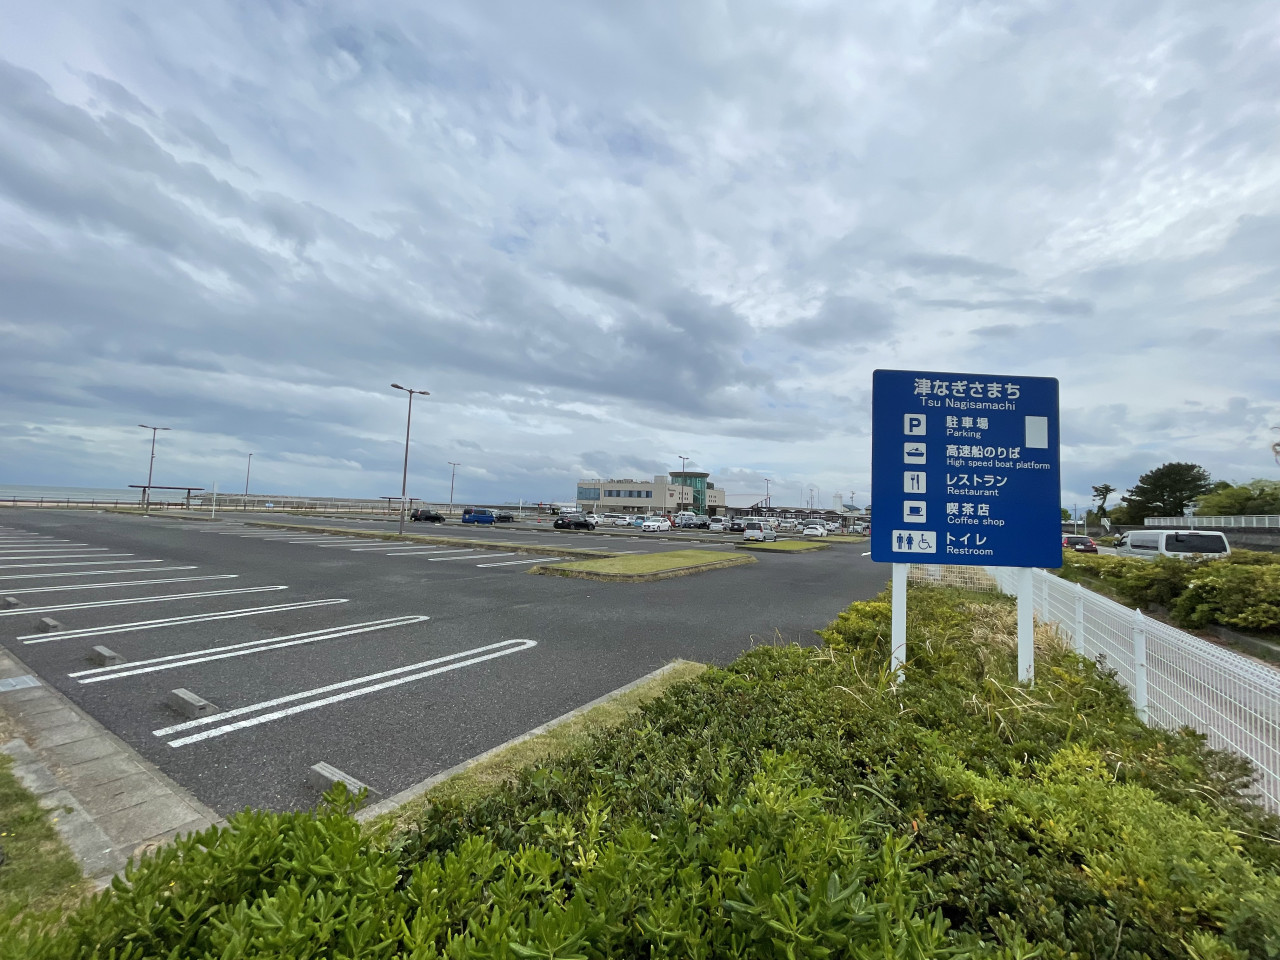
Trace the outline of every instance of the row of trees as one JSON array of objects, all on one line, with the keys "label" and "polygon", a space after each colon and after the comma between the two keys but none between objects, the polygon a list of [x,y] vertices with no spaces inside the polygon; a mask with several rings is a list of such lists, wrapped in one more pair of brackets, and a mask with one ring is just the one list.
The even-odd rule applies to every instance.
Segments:
[{"label": "row of trees", "polygon": [[1181,517],[1192,504],[1197,514],[1210,516],[1280,514],[1280,481],[1257,479],[1237,486],[1225,481],[1213,482],[1205,468],[1195,464],[1175,462],[1165,464],[1142,475],[1117,506],[1107,508],[1107,501],[1118,489],[1106,483],[1092,487],[1097,509],[1091,512],[1091,518],[1108,517],[1114,525],[1140,524],[1149,516]]}]

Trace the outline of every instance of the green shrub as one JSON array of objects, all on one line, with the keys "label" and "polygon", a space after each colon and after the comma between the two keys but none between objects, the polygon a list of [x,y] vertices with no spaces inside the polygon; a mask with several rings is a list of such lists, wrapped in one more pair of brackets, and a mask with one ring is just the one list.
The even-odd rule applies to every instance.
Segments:
[{"label": "green shrub", "polygon": [[0,937],[1,960],[318,957],[512,958],[701,957],[1013,957],[1224,958],[1280,956],[1280,823],[1244,798],[1251,772],[1240,759],[1208,749],[1200,736],[1145,728],[1112,674],[1061,649],[1045,650],[1032,688],[1016,684],[1008,601],[982,604],[957,591],[912,588],[905,677],[887,670],[885,599],[854,605],[828,628],[827,648],[762,648],[667,691],[621,728],[600,733],[553,766],[533,769],[481,799],[442,798],[407,836],[362,833],[341,794],[314,813],[251,813],[152,855],[54,931],[22,929]]},{"label": "green shrub", "polygon": [[1253,565],[1226,563],[1214,563],[1197,572],[1172,608],[1174,622],[1193,627],[1202,627],[1216,623],[1252,631],[1267,632],[1280,630],[1280,565]]}]

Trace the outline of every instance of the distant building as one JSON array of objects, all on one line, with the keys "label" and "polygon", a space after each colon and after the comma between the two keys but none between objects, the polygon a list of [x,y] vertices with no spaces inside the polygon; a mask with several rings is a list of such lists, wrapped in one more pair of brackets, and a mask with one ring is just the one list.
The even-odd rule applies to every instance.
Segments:
[{"label": "distant building", "polygon": [[576,500],[579,510],[601,513],[662,514],[686,511],[709,516],[723,514],[725,507],[724,491],[708,481],[709,473],[694,471],[676,471],[666,476],[655,476],[652,481],[639,481],[632,479],[583,479],[578,482]]}]

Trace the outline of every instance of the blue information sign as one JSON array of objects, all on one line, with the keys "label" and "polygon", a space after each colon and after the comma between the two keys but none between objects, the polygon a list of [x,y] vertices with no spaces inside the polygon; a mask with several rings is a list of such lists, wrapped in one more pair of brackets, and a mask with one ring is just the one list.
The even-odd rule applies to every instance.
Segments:
[{"label": "blue information sign", "polygon": [[876,561],[1056,568],[1062,561],[1059,453],[1059,385],[1057,379],[916,371],[876,370],[873,375],[872,412],[872,558]]}]

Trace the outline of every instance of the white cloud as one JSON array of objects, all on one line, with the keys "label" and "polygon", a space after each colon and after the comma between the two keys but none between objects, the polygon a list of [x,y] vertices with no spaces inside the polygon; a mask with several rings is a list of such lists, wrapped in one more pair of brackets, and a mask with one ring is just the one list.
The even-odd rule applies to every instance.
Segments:
[{"label": "white cloud", "polygon": [[1092,483],[1126,485],[1165,460],[1194,459],[1228,480],[1274,473],[1268,426],[1280,423],[1275,249],[1280,249],[1280,78],[1273,3],[1224,6],[1171,2],[1107,8],[924,3],[763,5],[401,4],[360,12],[332,6],[206,4],[137,16],[123,3],[21,9],[0,38],[0,425],[7,480],[112,486],[138,479],[127,424],[169,419],[173,468],[232,482],[245,451],[277,491],[382,495],[398,478],[403,406],[391,380],[432,390],[416,411],[414,466],[425,497],[447,493],[449,460],[465,460],[471,498],[563,499],[580,473],[654,474],[691,455],[736,495],[769,475],[785,491],[868,489],[870,370],[886,367],[1037,374],[1062,378],[1065,500],[1086,499]]}]

